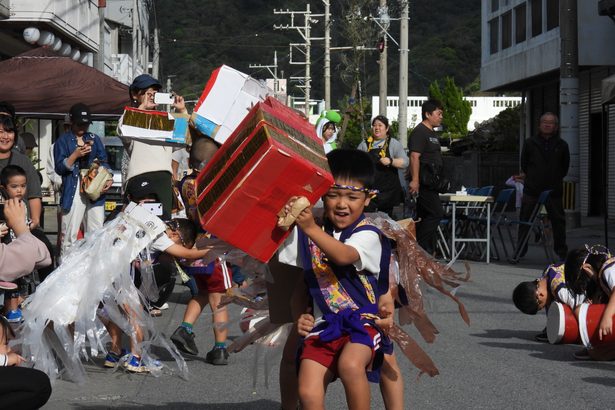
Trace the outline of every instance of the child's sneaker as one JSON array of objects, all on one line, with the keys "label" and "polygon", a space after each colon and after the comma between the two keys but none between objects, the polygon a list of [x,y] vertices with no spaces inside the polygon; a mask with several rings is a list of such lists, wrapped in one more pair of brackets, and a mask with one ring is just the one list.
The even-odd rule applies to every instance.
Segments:
[{"label": "child's sneaker", "polygon": [[0,289],[3,290],[14,290],[18,288],[17,284],[11,282],[1,281],[0,282]]},{"label": "child's sneaker", "polygon": [[115,367],[120,363],[122,359],[128,352],[124,349],[122,349],[120,354],[114,353],[116,352],[109,351],[105,358],[104,367],[110,368],[114,368]]},{"label": "child's sneaker", "polygon": [[215,347],[210,351],[206,355],[205,362],[215,365],[228,365],[228,360],[229,354],[226,348],[222,347]]},{"label": "child's sneaker", "polygon": [[142,358],[131,354],[128,359],[124,364],[125,369],[130,372],[137,373],[149,373],[149,372],[162,369],[162,364],[157,360],[153,360],[149,366],[146,366],[143,362]]},{"label": "child's sneaker", "polygon": [[182,352],[187,353],[193,355],[198,355],[198,349],[194,340],[195,338],[194,333],[189,333],[183,326],[179,326],[174,332],[171,337],[171,340],[176,347]]},{"label": "child's sneaker", "polygon": [[23,318],[21,309],[18,308],[18,309],[7,312],[5,315],[6,318],[9,323],[19,323],[23,322]]}]

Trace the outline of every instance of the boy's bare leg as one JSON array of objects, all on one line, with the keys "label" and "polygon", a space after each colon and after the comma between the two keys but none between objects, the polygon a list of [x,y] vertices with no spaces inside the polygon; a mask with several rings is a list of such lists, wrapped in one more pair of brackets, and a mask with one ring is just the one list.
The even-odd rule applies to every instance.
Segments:
[{"label": "boy's bare leg", "polygon": [[226,342],[228,331],[228,311],[226,307],[218,308],[219,303],[220,304],[223,294],[211,292],[209,295],[209,302],[213,315],[213,327],[215,339],[215,343],[221,343]]},{"label": "boy's bare leg", "polygon": [[190,299],[185,310],[183,318],[183,322],[194,324],[200,315],[205,306],[209,303],[209,295],[199,293]]},{"label": "boy's bare leg", "polygon": [[303,359],[300,364],[298,379],[298,390],[302,410],[324,410],[324,399],[327,386],[333,378],[333,373],[323,365],[310,359]]},{"label": "boy's bare leg", "polygon": [[108,321],[103,322],[107,330],[111,339],[111,346],[110,351],[114,353],[121,354],[121,344],[122,330],[114,322]]},{"label": "boy's bare leg", "polygon": [[362,344],[349,342],[344,347],[339,357],[337,365],[339,376],[344,386],[348,408],[351,410],[370,410],[370,388],[366,373],[366,369],[371,359],[371,352],[370,348]]},{"label": "boy's bare leg", "polygon": [[403,410],[404,392],[403,377],[394,354],[391,355],[385,354],[383,365],[381,370],[380,389],[386,409],[389,410]]}]

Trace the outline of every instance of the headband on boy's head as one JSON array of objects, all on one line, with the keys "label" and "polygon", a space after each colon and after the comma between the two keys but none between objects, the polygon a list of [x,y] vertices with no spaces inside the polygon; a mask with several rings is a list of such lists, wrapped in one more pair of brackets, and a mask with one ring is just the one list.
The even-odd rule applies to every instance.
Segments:
[{"label": "headband on boy's head", "polygon": [[606,246],[599,244],[593,245],[591,246],[585,243],[585,247],[588,253],[589,256],[590,254],[597,255],[606,255],[609,259],[612,255],[610,251]]},{"label": "headband on boy's head", "polygon": [[581,265],[582,266],[586,263],[589,256],[592,255],[605,255],[608,259],[612,257],[612,256],[609,249],[605,246],[600,244],[593,245],[591,246],[587,244],[584,244],[585,248],[587,252],[587,253]]},{"label": "headband on boy's head", "polygon": [[374,189],[370,189],[363,187],[357,187],[349,185],[334,184],[330,187],[332,188],[339,189],[347,189],[356,192],[361,192],[365,193],[371,198],[372,198],[376,197],[379,192],[378,190]]}]

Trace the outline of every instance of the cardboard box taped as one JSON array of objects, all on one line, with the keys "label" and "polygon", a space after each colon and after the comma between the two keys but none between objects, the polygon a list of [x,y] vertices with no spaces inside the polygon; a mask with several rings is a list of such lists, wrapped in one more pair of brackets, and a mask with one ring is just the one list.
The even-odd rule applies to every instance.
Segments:
[{"label": "cardboard box taped", "polygon": [[273,91],[268,88],[266,84],[226,65],[222,66],[213,71],[195,107],[191,122],[196,129],[203,134],[212,138],[222,145],[234,131],[255,104],[263,100],[269,95],[273,95]]},{"label": "cardboard box taped", "polygon": [[329,188],[333,182],[321,141],[316,136],[313,127],[297,113],[269,97],[265,102],[256,105],[197,178],[197,205],[201,224],[203,228],[253,257],[264,262],[268,261],[289,233],[276,227],[277,215],[292,196],[305,196],[313,205]]},{"label": "cardboard box taped", "polygon": [[166,112],[158,111],[141,110],[133,107],[125,107],[123,114],[118,122],[118,133],[123,137],[131,138],[151,143],[165,145],[184,145],[190,143],[190,136],[188,118],[179,115],[175,117]]}]

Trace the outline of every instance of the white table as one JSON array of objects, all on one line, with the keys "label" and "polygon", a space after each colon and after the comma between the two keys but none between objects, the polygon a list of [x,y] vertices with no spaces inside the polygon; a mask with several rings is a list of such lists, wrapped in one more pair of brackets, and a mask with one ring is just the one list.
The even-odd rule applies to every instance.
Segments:
[{"label": "white table", "polygon": [[[458,256],[457,243],[474,242],[486,242],[486,263],[490,263],[491,222],[491,205],[495,199],[491,196],[462,195],[450,194],[440,194],[441,200],[450,203],[452,207],[451,245],[451,259],[454,260]],[[479,238],[473,237],[464,237],[458,238],[456,232],[456,217],[458,207],[462,207],[467,211],[471,209],[477,210],[480,212],[485,212],[486,224],[486,237]]]}]

